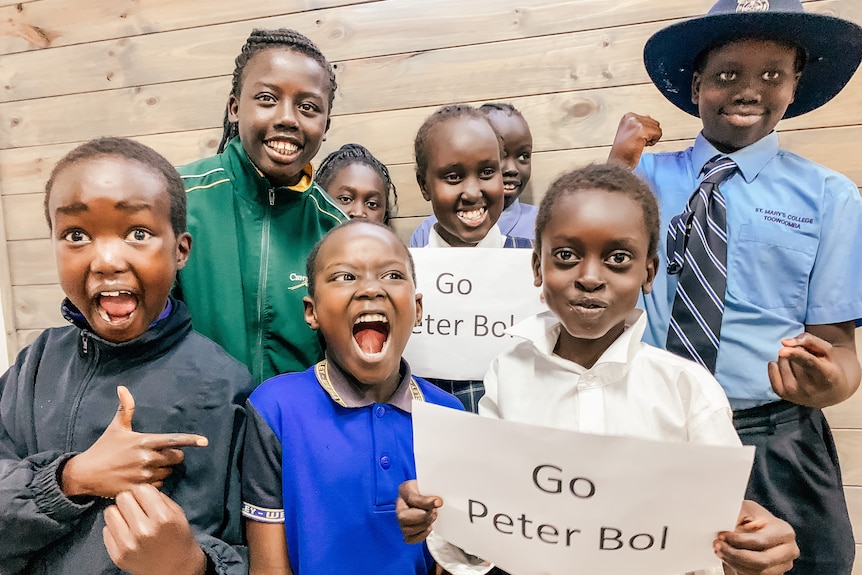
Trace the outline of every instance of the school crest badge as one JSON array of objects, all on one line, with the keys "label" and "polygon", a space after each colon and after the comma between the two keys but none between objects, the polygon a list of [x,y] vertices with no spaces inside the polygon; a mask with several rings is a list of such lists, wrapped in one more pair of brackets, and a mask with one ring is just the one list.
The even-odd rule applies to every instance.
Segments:
[{"label": "school crest badge", "polygon": [[764,12],[769,10],[769,0],[737,0],[737,12]]}]

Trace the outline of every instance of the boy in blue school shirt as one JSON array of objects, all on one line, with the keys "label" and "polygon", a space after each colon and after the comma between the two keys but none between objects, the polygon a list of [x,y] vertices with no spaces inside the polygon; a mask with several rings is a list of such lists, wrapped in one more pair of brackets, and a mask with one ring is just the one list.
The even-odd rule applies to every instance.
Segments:
[{"label": "boy in blue school shirt", "polygon": [[306,322],[323,336],[327,358],[304,372],[281,375],[264,382],[247,401],[249,416],[243,466],[243,496],[251,573],[319,574],[335,572],[426,575],[434,572],[434,562],[425,546],[405,544],[394,512],[399,483],[415,477],[411,410],[412,400],[426,401],[462,410],[459,400],[425,381],[414,376],[401,356],[413,328],[422,316],[421,294],[416,293],[413,263],[407,248],[388,227],[356,218],[332,230],[312,250],[307,263],[308,295],[305,299]]},{"label": "boy in blue school shirt", "polygon": [[[799,0],[719,0],[706,16],[672,25],[657,32],[646,44],[644,55],[647,72],[665,96],[679,108],[702,119],[703,129],[692,147],[682,152],[642,155],[643,146],[654,144],[662,135],[656,120],[628,113],[621,121],[609,160],[634,167],[658,195],[664,228],[685,247],[661,246],[661,266],[651,294],[644,298],[649,320],[646,342],[676,349],[710,367],[730,398],[736,427],[744,443],[758,447],[748,495],[794,526],[801,554],[792,573],[846,575],[852,571],[854,545],[835,447],[821,408],[846,400],[860,384],[860,369],[854,342],[854,322],[862,316],[862,270],[857,255],[862,247],[862,202],[855,184],[842,175],[779,148],[775,126],[782,117],[795,117],[827,103],[849,80],[862,60],[862,29],[848,20],[804,12]],[[714,291],[710,263],[703,264],[689,247],[707,242],[710,256],[726,274],[725,286]],[[733,161],[714,194],[704,184],[716,171],[702,175],[704,165],[726,157]],[[711,310],[719,309],[713,343],[696,343],[707,331]],[[716,229],[726,236],[726,251],[703,239]],[[687,307],[700,324],[692,328],[677,316],[677,309]],[[696,207],[711,202],[708,225],[700,225]],[[700,282],[693,287],[682,277],[696,271]]]}]

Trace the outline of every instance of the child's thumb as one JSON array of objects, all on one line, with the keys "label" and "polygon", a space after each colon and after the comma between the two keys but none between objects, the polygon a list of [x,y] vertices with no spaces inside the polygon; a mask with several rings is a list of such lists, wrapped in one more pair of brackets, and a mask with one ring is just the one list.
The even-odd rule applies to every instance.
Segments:
[{"label": "child's thumb", "polygon": [[132,420],[135,409],[135,402],[133,397],[129,390],[124,386],[117,386],[117,393],[119,400],[119,405],[115,416],[111,425],[117,425],[126,430],[132,431]]}]

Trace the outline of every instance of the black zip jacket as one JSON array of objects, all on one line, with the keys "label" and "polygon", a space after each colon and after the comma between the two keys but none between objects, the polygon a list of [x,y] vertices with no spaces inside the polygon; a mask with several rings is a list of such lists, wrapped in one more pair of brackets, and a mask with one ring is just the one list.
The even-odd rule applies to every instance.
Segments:
[{"label": "black zip jacket", "polygon": [[241,575],[248,571],[236,546],[241,542],[238,458],[241,453],[245,414],[242,405],[253,387],[249,371],[211,341],[192,331],[190,318],[183,303],[171,299],[171,313],[133,341],[113,344],[94,335],[67,299],[62,310],[73,326],[48,329],[19,354],[15,364],[0,378],[0,571],[3,575],[30,574],[120,574],[108,555],[102,539],[103,509],[113,501],[97,498],[66,498],[58,485],[58,473],[66,459],[91,447],[112,420],[118,407],[116,386],[126,385],[135,399],[133,431],[198,433],[210,439],[208,447],[185,448],[185,461],[166,479],[162,490],[184,509],[198,542],[208,558],[208,572],[230,575]]}]

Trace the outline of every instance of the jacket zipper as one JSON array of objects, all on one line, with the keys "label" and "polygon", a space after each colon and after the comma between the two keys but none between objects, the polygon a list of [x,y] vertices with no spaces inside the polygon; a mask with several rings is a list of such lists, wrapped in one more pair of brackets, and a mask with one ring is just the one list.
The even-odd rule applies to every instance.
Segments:
[{"label": "jacket zipper", "polygon": [[270,243],[269,240],[271,225],[272,210],[275,203],[275,188],[268,188],[268,205],[264,217],[263,226],[261,236],[261,257],[259,273],[259,281],[257,298],[258,334],[257,349],[258,367],[256,376],[262,380],[264,362],[263,343],[265,327],[263,314],[265,290],[268,277],[268,256]]},{"label": "jacket zipper", "polygon": [[66,452],[72,451],[77,414],[81,403],[84,392],[92,378],[98,364],[99,356],[99,349],[94,345],[91,352],[89,342],[89,333],[86,329],[81,331],[81,346],[82,354],[88,358],[92,352],[92,357],[87,371],[84,377],[82,377],[72,401],[72,408],[68,425],[66,439]]}]

